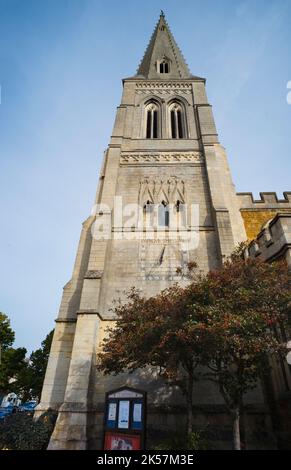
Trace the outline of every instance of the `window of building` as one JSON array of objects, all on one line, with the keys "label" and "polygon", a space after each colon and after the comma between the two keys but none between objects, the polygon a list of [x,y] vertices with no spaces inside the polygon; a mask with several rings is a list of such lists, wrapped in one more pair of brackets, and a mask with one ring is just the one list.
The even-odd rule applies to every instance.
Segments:
[{"label": "window of building", "polygon": [[175,220],[177,224],[177,228],[180,229],[185,229],[187,226],[187,220],[186,205],[181,200],[177,200],[176,205],[175,203],[176,213],[176,218]]},{"label": "window of building", "polygon": [[145,213],[149,213],[153,211],[153,204],[149,201],[147,201],[143,208]]},{"label": "window of building", "polygon": [[156,65],[157,71],[161,74],[168,74],[170,71],[170,60],[169,60],[166,58],[165,58],[160,61],[157,61]]},{"label": "window of building", "polygon": [[158,121],[159,109],[157,104],[153,102],[152,102],[147,105],[146,110],[146,138],[158,138],[159,130],[159,125]]},{"label": "window of building", "polygon": [[159,227],[169,227],[169,208],[166,202],[165,201],[161,201],[163,202],[158,206],[158,223]]},{"label": "window of building", "polygon": [[159,66],[159,72],[162,73],[169,73],[169,63],[165,60],[161,62]]},{"label": "window of building", "polygon": [[143,226],[146,227],[152,227],[154,223],[154,204],[150,201],[149,200],[144,204],[143,209]]},{"label": "window of building", "polygon": [[185,129],[185,123],[184,114],[182,106],[178,103],[175,103],[171,105],[170,110],[170,119],[171,137],[174,138],[185,138],[186,134]]}]

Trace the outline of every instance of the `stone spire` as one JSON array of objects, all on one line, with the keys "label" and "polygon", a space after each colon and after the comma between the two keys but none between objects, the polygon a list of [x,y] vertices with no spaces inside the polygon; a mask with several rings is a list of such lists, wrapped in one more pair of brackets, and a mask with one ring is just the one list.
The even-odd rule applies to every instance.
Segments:
[{"label": "stone spire", "polygon": [[[161,11],[160,17],[141,62],[136,75],[148,79],[184,79],[191,78],[191,74],[183,56],[175,40],[165,19],[164,11]],[[160,63],[164,61],[168,63],[168,73],[160,73]]]}]

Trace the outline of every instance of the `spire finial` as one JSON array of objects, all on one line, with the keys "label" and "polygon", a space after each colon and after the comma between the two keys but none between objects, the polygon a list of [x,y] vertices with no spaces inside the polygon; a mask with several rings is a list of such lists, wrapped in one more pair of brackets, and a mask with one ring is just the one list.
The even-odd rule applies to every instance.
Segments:
[{"label": "spire finial", "polygon": [[159,16],[164,18],[165,16],[164,12],[165,11],[161,10],[160,14],[161,15]]}]

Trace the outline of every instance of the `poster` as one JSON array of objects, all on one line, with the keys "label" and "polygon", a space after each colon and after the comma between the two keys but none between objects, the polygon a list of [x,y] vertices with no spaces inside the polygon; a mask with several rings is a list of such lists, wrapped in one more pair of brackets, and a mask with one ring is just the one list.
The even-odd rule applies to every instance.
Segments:
[{"label": "poster", "polygon": [[141,422],[142,418],[142,404],[140,403],[136,403],[134,404],[133,415],[133,420],[135,423],[140,422]]},{"label": "poster", "polygon": [[109,404],[108,415],[108,420],[111,421],[115,421],[116,419],[117,404],[115,403],[111,403]]},{"label": "poster", "polygon": [[118,425],[118,428],[124,429],[128,429],[129,427],[129,412],[130,402],[127,400],[120,400],[119,405]]},{"label": "poster", "polygon": [[141,439],[139,435],[115,434],[116,433],[106,432],[105,436],[104,449],[107,450],[120,450],[118,451],[127,450],[141,450]]}]

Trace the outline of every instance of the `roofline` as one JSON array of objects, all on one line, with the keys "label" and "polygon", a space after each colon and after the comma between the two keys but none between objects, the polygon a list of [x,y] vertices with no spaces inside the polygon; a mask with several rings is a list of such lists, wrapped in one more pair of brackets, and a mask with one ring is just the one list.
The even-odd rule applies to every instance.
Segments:
[{"label": "roofline", "polygon": [[193,82],[193,81],[206,83],[206,78],[192,75],[194,76],[192,76],[188,78],[177,78],[173,79],[173,78],[166,80],[168,79],[162,79],[156,78],[150,79],[140,76],[135,76],[127,77],[122,79],[122,81],[123,85],[125,81],[137,81],[158,82],[164,83],[177,82]]}]

